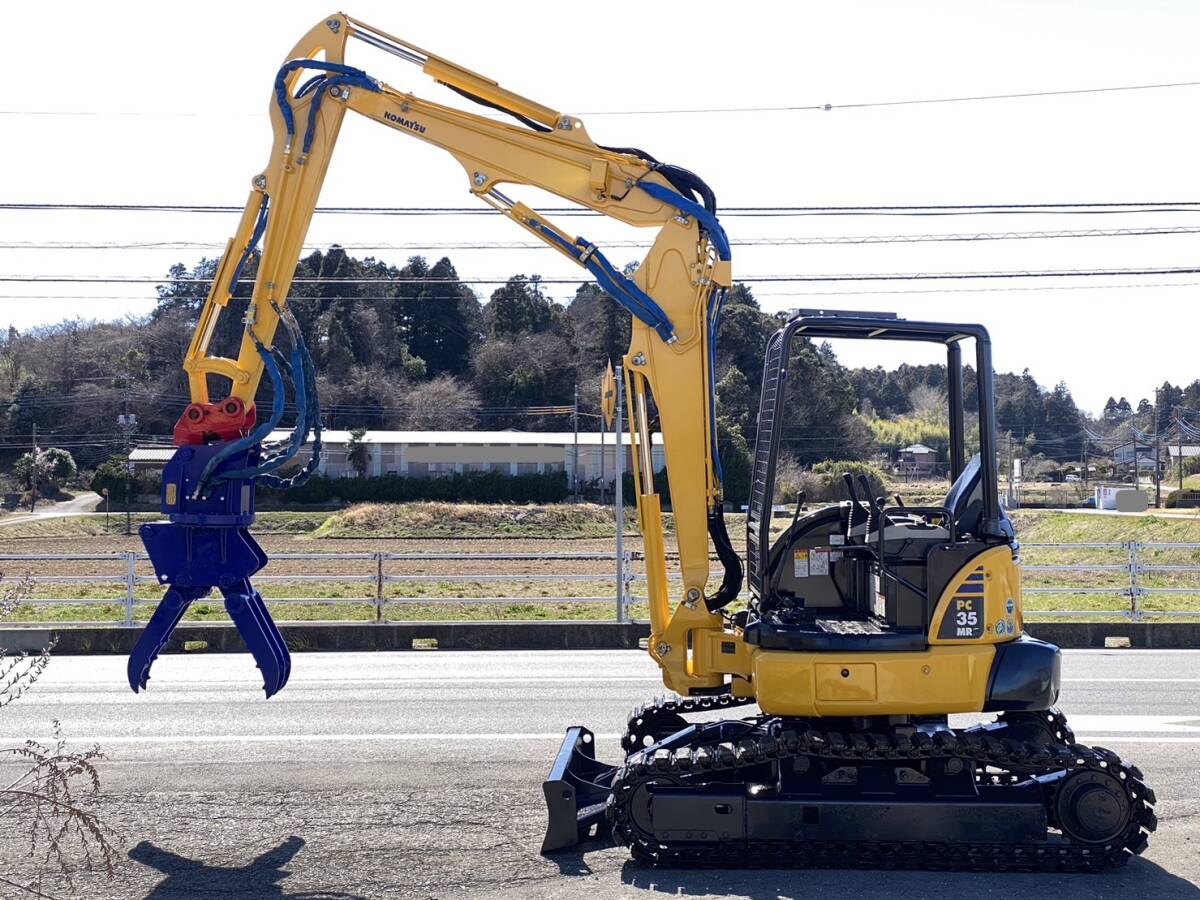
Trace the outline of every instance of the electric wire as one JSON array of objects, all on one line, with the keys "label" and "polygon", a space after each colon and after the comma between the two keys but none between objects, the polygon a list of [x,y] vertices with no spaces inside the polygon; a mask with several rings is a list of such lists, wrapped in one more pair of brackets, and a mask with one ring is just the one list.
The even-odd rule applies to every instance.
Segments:
[{"label": "electric wire", "polygon": [[[795,105],[607,110],[580,111],[579,116],[639,116],[784,113],[789,112],[881,108],[924,105],[938,105],[1131,92],[1182,88],[1200,86],[1200,81],[1181,81],[1126,85],[1010,92],[838,103],[811,103]],[[114,117],[157,118],[200,117],[209,114],[182,110],[157,111],[131,110],[31,110],[9,109],[0,111],[0,115],[12,116],[59,117]],[[235,114],[240,117],[251,117],[252,113]]]},{"label": "electric wire", "polygon": [[[752,237],[731,240],[732,245],[740,247],[862,245],[902,243],[955,242],[1096,238],[1135,236],[1160,236],[1200,234],[1200,226],[1161,226],[1138,228],[1107,228],[928,234],[893,234],[867,235]],[[543,242],[511,241],[436,242],[418,241],[411,243],[341,243],[305,244],[303,252],[323,252],[336,248],[344,251],[521,250],[543,250],[546,246]],[[47,251],[72,250],[224,250],[224,243],[197,241],[120,241],[98,242],[62,241],[56,242],[0,241],[0,250],[28,250]],[[651,241],[611,240],[604,243],[607,248],[645,249],[652,245]]]},{"label": "electric wire", "polygon": [[[815,206],[757,205],[725,206],[720,215],[738,217],[869,216],[951,216],[974,215],[1095,215],[1181,212],[1192,213],[1200,212],[1200,201],[1180,200],[1176,201],[1124,201],[1106,202],[999,204],[929,204],[872,206]],[[147,212],[223,214],[244,212],[242,207],[220,205],[174,204],[0,202],[0,212],[30,211],[47,212]],[[403,216],[502,216],[502,212],[489,206],[469,207],[328,206],[315,208],[316,213],[339,215]],[[546,207],[540,212],[564,216],[598,216],[603,215],[586,207]]]}]

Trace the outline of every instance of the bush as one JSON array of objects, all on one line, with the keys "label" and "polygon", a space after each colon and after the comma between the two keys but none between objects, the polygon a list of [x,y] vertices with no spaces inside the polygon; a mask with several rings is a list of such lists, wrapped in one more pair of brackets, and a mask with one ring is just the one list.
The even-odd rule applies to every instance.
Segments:
[{"label": "bush", "polygon": [[[655,490],[660,496],[661,504],[664,508],[670,506],[670,488],[666,469],[662,468],[655,473],[653,478]],[[633,473],[627,470],[623,474],[623,501],[626,506],[635,506],[637,495]]]},{"label": "bush", "polygon": [[1168,494],[1164,502],[1165,508],[1200,508],[1200,490],[1191,489],[1179,490],[1177,489]]},{"label": "bush", "polygon": [[750,493],[752,461],[750,448],[740,429],[723,420],[718,419],[718,446],[723,472],[723,499],[737,507],[748,502]]},{"label": "bush", "polygon": [[[121,455],[113,455],[98,466],[91,480],[89,487],[93,492],[103,495],[104,490],[108,489],[110,502],[121,504],[135,498],[140,494],[158,495],[161,487],[161,471],[132,474],[127,473],[128,457]],[[131,492],[132,497],[127,496],[127,492]]]},{"label": "bush", "polygon": [[37,452],[36,457],[33,452],[28,452],[20,456],[13,465],[13,474],[27,490],[32,490],[35,477],[40,494],[51,496],[56,494],[61,485],[75,476],[77,472],[76,463],[70,452],[64,449],[51,447]]},{"label": "bush", "polygon": [[827,484],[828,496],[820,499],[833,500],[851,499],[844,484],[843,474],[848,473],[855,477],[855,490],[861,493],[858,482],[860,475],[866,476],[870,484],[872,498],[886,494],[888,489],[886,479],[882,472],[874,466],[864,462],[838,460],[821,462],[812,467],[813,474],[824,477]]},{"label": "bush", "polygon": [[436,478],[416,478],[392,475],[374,478],[350,478],[334,479],[314,477],[304,484],[284,492],[259,488],[259,496],[303,504],[325,504],[337,501],[352,503],[366,502],[463,501],[482,503],[498,503],[561,502],[567,498],[569,491],[565,471],[515,476],[492,472],[460,474]]}]

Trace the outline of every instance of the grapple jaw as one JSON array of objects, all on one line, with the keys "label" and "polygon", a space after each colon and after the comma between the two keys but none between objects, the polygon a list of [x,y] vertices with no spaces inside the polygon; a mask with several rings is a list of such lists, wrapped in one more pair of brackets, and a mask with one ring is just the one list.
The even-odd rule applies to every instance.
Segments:
[{"label": "grapple jaw", "polygon": [[[206,596],[215,588],[223,594],[226,610],[262,672],[266,697],[274,695],[288,682],[291,655],[259,592],[251,585],[250,577],[265,566],[269,558],[247,530],[254,520],[252,482],[236,478],[215,482],[209,491],[196,495],[204,468],[224,444],[181,447],[163,469],[163,510],[170,520],[145,524],[138,530],[160,583],[170,587],[133,648],[128,663],[128,680],[135,693],[148,685],[150,668],[193,601]],[[251,465],[255,451],[251,449],[232,455],[214,471],[237,470]]]},{"label": "grapple jaw", "polygon": [[585,839],[602,837],[609,832],[606,809],[616,769],[596,760],[594,734],[583,726],[574,726],[568,729],[543,788],[548,814],[548,825],[540,852],[544,854],[570,847]]}]

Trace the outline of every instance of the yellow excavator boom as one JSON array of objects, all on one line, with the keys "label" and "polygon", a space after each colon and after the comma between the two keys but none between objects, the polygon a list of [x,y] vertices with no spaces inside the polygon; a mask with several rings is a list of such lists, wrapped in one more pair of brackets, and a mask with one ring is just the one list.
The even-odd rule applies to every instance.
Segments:
[{"label": "yellow excavator boom", "polygon": [[[699,629],[718,635],[724,626],[716,609],[736,596],[741,583],[740,566],[728,545],[720,515],[721,491],[713,406],[713,346],[721,301],[732,280],[729,244],[717,219],[710,190],[689,171],[661,164],[641,151],[596,145],[580,119],[509,91],[492,80],[339,12],[318,23],[292,48],[279,72],[269,109],[275,139],[266,167],[255,177],[240,223],[222,258],[185,361],[193,403],[188,412],[201,431],[211,408],[209,376],[220,376],[229,381],[228,410],[251,410],[265,364],[256,342],[271,346],[344,116],[351,111],[451,154],[462,165],[470,193],[591,273],[633,316],[632,340],[624,361],[639,519],[645,543],[651,626],[650,652],[663,668],[666,685],[680,693],[719,686],[724,676],[700,671],[688,644],[708,645],[692,636]],[[629,225],[659,229],[652,247],[631,278],[616,271],[593,243],[563,231],[544,216],[505,194],[508,185],[530,185]],[[415,65],[436,82],[484,106],[513,116],[518,124],[430,101],[390,86],[345,63],[349,41],[360,41]],[[236,360],[209,354],[209,345],[219,316],[230,301],[244,262],[261,236],[263,247],[245,320],[247,327]],[[682,580],[676,591],[669,586],[660,501],[654,490],[651,448],[651,418],[657,417],[670,485]],[[709,530],[713,528],[730,566],[720,590],[709,592]]]}]

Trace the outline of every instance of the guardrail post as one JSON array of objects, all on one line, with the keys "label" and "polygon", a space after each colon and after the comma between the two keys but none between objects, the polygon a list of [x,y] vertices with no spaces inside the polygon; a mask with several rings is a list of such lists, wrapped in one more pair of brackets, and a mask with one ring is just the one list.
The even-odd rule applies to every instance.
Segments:
[{"label": "guardrail post", "polygon": [[131,628],[133,624],[133,611],[136,582],[136,568],[137,552],[126,552],[126,579],[125,612],[124,625]]},{"label": "guardrail post", "polygon": [[385,602],[384,553],[380,552],[375,554],[376,568],[376,576],[375,585],[376,589],[375,598],[375,620],[376,624],[383,624],[385,620]]},{"label": "guardrail post", "polygon": [[1140,608],[1139,603],[1141,592],[1139,580],[1139,561],[1138,557],[1139,543],[1135,541],[1128,542],[1129,558],[1131,616],[1131,621],[1138,621],[1140,617]]},{"label": "guardrail post", "polygon": [[619,560],[619,571],[617,593],[618,600],[617,613],[617,621],[621,623],[628,623],[630,619],[629,608],[633,582],[632,559],[632,553],[626,549],[622,554]]}]

